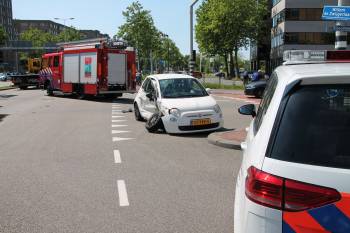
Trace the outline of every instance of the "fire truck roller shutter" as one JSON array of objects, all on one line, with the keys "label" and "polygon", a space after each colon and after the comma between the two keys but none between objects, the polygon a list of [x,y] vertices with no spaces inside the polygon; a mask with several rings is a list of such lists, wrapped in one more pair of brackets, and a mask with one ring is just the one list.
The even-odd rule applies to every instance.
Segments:
[{"label": "fire truck roller shutter", "polygon": [[108,56],[108,84],[116,85],[116,84],[120,85],[124,85],[126,84],[127,76],[127,60],[126,62],[127,57],[126,54],[109,53]]},{"label": "fire truck roller shutter", "polygon": [[64,83],[79,83],[79,54],[65,54],[64,57]]},{"label": "fire truck roller shutter", "polygon": [[95,52],[91,52],[93,53],[81,53],[80,56],[80,83],[85,84],[96,84],[97,80],[97,53]]}]

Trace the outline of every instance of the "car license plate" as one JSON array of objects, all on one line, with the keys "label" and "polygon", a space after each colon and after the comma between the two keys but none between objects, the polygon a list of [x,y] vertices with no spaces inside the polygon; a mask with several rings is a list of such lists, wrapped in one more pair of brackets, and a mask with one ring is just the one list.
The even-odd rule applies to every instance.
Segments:
[{"label": "car license plate", "polygon": [[193,126],[207,125],[211,124],[211,119],[195,119],[197,120],[192,120],[191,123],[192,127]]}]

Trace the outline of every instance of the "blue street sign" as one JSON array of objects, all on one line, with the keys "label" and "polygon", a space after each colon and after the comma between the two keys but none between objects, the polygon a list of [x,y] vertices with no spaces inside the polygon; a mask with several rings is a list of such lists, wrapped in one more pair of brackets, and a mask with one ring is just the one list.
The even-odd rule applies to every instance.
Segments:
[{"label": "blue street sign", "polygon": [[328,20],[343,21],[350,20],[350,7],[346,6],[324,6],[322,18],[324,20]]}]

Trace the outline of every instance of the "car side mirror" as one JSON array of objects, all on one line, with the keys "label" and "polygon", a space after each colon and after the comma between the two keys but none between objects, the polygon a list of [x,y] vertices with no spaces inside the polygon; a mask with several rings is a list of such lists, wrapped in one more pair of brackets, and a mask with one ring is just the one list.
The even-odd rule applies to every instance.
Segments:
[{"label": "car side mirror", "polygon": [[211,94],[212,90],[209,88],[207,88],[205,89],[208,94]]},{"label": "car side mirror", "polygon": [[256,108],[254,104],[247,104],[249,105],[244,105],[239,108],[238,111],[240,114],[245,115],[249,115],[253,117],[257,116],[256,115]]}]

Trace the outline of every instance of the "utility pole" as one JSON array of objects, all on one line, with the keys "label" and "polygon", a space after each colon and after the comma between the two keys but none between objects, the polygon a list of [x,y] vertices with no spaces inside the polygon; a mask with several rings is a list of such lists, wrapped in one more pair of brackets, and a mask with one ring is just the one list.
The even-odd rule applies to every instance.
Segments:
[{"label": "utility pole", "polygon": [[[338,31],[337,30],[335,34],[336,36],[335,45],[335,49],[338,50],[346,50],[347,48],[347,32]],[[349,6],[350,4],[350,0],[338,0],[338,6]],[[345,26],[345,22],[343,21],[337,21],[336,24],[337,27]]]},{"label": "utility pole", "polygon": [[193,11],[194,5],[200,0],[192,0],[192,4],[190,6],[190,57],[189,66],[190,72],[191,74],[194,70],[195,60],[193,52]]}]

